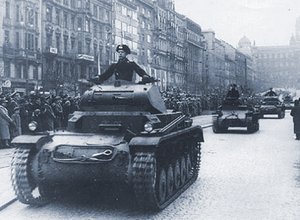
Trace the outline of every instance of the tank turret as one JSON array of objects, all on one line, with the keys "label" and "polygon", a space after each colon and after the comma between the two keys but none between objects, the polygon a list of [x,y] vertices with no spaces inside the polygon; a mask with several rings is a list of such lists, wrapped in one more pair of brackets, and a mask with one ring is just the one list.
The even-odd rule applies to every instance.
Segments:
[{"label": "tank turret", "polygon": [[85,92],[81,98],[80,106],[81,110],[86,111],[125,111],[148,112],[152,114],[162,113],[166,112],[166,108],[163,100],[159,91],[158,87],[154,85],[144,85],[140,84],[138,85],[122,85],[118,86],[112,85],[95,85]]}]

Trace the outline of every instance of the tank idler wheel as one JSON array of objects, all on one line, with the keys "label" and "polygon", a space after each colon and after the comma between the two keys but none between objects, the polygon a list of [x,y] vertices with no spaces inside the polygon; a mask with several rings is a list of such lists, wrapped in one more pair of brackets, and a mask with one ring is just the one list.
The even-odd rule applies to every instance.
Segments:
[{"label": "tank idler wheel", "polygon": [[31,172],[31,162],[33,155],[34,157],[34,152],[29,148],[16,148],[13,155],[11,165],[11,178],[13,187],[16,195],[19,201],[25,204],[36,206],[41,206],[49,203],[49,198],[45,196],[39,192],[39,188],[33,178]]},{"label": "tank idler wheel", "polygon": [[166,199],[167,191],[167,178],[166,173],[164,168],[161,168],[159,173],[158,186],[158,197],[159,203],[164,203]]},{"label": "tank idler wheel", "polygon": [[186,161],[184,157],[184,156],[181,157],[180,166],[180,180],[182,185],[184,185],[184,184],[186,180],[187,172],[186,165]]},{"label": "tank idler wheel", "polygon": [[179,189],[180,185],[181,176],[180,175],[180,164],[178,160],[176,160],[174,168],[174,185],[175,189]]},{"label": "tank idler wheel", "polygon": [[173,169],[171,165],[169,165],[167,171],[167,194],[168,196],[172,195],[174,188],[174,174]]},{"label": "tank idler wheel", "polygon": [[186,158],[186,165],[187,175],[187,179],[190,179],[192,176],[193,172],[191,158],[189,153]]}]

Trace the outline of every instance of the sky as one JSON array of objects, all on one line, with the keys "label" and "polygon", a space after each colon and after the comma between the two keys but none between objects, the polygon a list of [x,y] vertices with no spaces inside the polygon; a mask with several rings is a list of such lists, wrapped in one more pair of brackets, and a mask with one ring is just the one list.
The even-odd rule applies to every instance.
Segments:
[{"label": "sky", "polygon": [[300,16],[300,0],[174,0],[175,4],[175,11],[188,17],[199,24],[203,30],[214,30],[217,38],[225,41],[236,47],[240,39],[244,36],[248,37],[253,44],[254,40],[257,46],[289,45],[290,38],[295,32],[296,19]]}]

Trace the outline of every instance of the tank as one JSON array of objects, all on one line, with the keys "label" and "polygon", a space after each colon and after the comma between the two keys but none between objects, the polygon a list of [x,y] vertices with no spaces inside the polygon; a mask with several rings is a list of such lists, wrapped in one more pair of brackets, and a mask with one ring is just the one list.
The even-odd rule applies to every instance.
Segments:
[{"label": "tank", "polygon": [[259,112],[255,110],[256,109],[246,104],[242,104],[242,102],[240,99],[232,98],[227,98],[223,102],[216,112],[216,114],[213,114],[213,124],[212,128],[214,133],[219,133],[228,131],[228,128],[233,127],[246,127],[248,133],[252,133],[259,130]]},{"label": "tank", "polygon": [[259,106],[260,116],[260,118],[264,118],[264,115],[277,115],[278,118],[281,119],[285,117],[285,105],[280,100],[278,96],[268,96],[264,97]]},{"label": "tank", "polygon": [[157,86],[152,83],[130,84],[126,85],[119,81],[113,85],[95,85],[85,92],[81,99],[80,110],[69,116],[67,131],[45,132],[34,132],[16,137],[12,142],[16,147],[12,158],[11,171],[12,186],[19,201],[26,204],[36,206],[47,204],[52,198],[55,191],[61,187],[70,184],[93,184],[110,183],[127,184],[133,191],[138,204],[144,209],[161,210],[171,203],[197,179],[200,167],[201,151],[201,144],[204,140],[201,126],[192,126],[192,119],[179,112],[167,112],[164,102]]}]

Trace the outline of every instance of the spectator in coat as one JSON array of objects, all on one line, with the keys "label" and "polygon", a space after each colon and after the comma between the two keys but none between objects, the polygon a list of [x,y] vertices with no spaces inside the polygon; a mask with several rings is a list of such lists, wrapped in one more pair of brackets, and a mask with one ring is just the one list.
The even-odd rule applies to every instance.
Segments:
[{"label": "spectator in coat", "polygon": [[17,136],[21,135],[21,122],[20,113],[20,109],[19,107],[15,107],[13,111],[13,113],[11,117],[15,126],[12,126],[11,133],[12,139]]},{"label": "spectator in coat", "polygon": [[54,99],[54,101],[51,106],[55,116],[54,127],[56,129],[61,129],[62,127],[63,110],[61,97],[60,96],[56,96]]},{"label": "spectator in coat", "polygon": [[46,97],[41,100],[41,110],[42,126],[42,130],[47,131],[53,131],[54,129],[54,122],[55,118],[56,118],[51,106],[49,104],[49,98],[51,97]]},{"label": "spectator in coat", "polygon": [[294,105],[294,107],[292,109],[290,114],[293,118],[294,128],[294,132],[296,135],[296,140],[300,140],[300,109],[299,100],[295,100]]},{"label": "spectator in coat", "polygon": [[13,121],[9,116],[8,114],[8,110],[6,108],[8,102],[5,98],[1,98],[0,103],[0,132],[1,146],[4,147],[10,147],[10,143],[9,142],[11,137],[9,131],[10,131],[9,127],[10,125],[14,126]]}]

